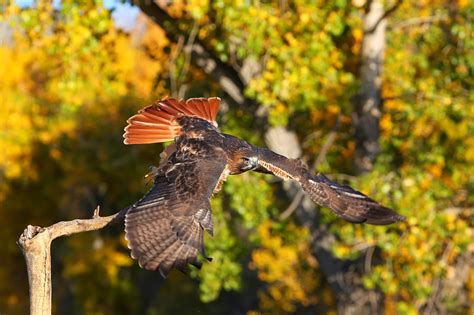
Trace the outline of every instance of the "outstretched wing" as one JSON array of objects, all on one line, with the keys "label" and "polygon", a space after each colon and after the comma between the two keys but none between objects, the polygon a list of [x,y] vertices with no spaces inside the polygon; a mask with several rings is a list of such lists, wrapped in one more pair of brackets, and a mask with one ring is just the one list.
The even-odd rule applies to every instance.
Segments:
[{"label": "outstretched wing", "polygon": [[199,268],[201,264],[197,257],[199,252],[205,257],[203,238],[204,229],[212,235],[213,227],[210,203],[210,198],[227,163],[225,158],[215,153],[211,153],[205,157],[190,156],[185,160],[171,163],[169,158],[165,163],[164,167],[160,167],[152,189],[139,201],[128,210],[125,221],[125,232],[133,258],[138,259],[140,266],[149,270],[158,270],[165,278],[173,266],[185,273],[189,262]]},{"label": "outstretched wing", "polygon": [[259,148],[259,162],[260,166],[277,176],[286,179],[293,179],[299,182],[303,189],[315,203],[329,208],[338,216],[348,221],[355,223],[367,223],[377,225],[384,225],[405,220],[405,217],[401,216],[391,209],[385,207],[358,191],[346,185],[341,185],[330,180],[322,174],[311,175],[304,164],[298,159],[290,159],[263,148]]}]

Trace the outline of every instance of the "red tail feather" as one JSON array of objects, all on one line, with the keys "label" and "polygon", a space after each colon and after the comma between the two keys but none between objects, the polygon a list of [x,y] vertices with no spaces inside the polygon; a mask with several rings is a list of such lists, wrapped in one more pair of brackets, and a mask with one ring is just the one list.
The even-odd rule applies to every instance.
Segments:
[{"label": "red tail feather", "polygon": [[169,98],[157,101],[154,104],[143,109],[137,114],[127,120],[128,125],[125,129],[124,140],[124,144],[138,144],[153,143],[171,141],[181,133],[181,127],[175,119],[184,116],[197,117],[208,121],[213,124],[216,124],[215,120],[220,102],[219,98],[215,97],[213,98],[191,98],[186,101]]}]

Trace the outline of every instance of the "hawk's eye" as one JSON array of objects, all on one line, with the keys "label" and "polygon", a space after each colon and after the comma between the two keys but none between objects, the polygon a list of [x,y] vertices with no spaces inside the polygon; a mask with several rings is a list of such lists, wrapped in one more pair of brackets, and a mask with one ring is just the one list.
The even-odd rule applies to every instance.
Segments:
[{"label": "hawk's eye", "polygon": [[240,165],[241,170],[248,171],[246,170],[251,170],[257,167],[258,166],[257,161],[258,160],[254,157],[241,157],[240,159],[241,167]]}]

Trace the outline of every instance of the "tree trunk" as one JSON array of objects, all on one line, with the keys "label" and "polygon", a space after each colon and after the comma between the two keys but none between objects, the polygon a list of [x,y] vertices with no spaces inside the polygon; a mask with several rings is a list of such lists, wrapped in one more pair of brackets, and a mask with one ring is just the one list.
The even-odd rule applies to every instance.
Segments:
[{"label": "tree trunk", "polygon": [[40,227],[28,226],[20,238],[18,242],[26,260],[30,291],[30,315],[40,315],[51,314],[52,289],[51,282],[51,256],[50,249],[51,239],[49,233]]},{"label": "tree trunk", "polygon": [[364,19],[364,36],[361,49],[361,64],[360,73],[361,89],[355,100],[355,110],[353,118],[355,130],[356,143],[355,168],[357,174],[362,174],[371,170],[380,149],[378,141],[380,133],[379,124],[382,104],[381,91],[384,49],[385,51],[385,40],[386,20],[384,17],[384,10],[381,1],[377,0],[368,1],[367,10]]},{"label": "tree trunk", "polygon": [[97,230],[114,223],[119,222],[123,219],[127,209],[125,209],[111,216],[103,217],[99,217],[99,207],[94,212],[93,218],[89,219],[78,219],[70,221],[59,222],[51,226],[45,228],[28,225],[17,242],[22,251],[26,261],[29,282],[30,304],[30,315],[49,315],[52,311],[51,255],[51,242],[55,239],[59,237],[88,231]]},{"label": "tree trunk", "polygon": [[[361,89],[355,100],[355,108],[353,119],[356,140],[355,165],[356,174],[362,174],[372,170],[373,165],[380,150],[379,143],[380,130],[379,125],[382,109],[382,101],[381,94],[383,63],[385,45],[386,17],[389,11],[385,11],[380,0],[368,0],[364,22],[364,36],[361,49],[361,64],[360,73]],[[366,271],[363,265],[354,264],[349,269],[346,275],[350,286],[343,289],[339,296],[338,310],[339,314],[383,314],[384,308],[384,295],[380,289],[368,290],[363,286],[362,277]],[[374,249],[365,255],[373,255]],[[398,3],[390,11],[395,10]]]}]

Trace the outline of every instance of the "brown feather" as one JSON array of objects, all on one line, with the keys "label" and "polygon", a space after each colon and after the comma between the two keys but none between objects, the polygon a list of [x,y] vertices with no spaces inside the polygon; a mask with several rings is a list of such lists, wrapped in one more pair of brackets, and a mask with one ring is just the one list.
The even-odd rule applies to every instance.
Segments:
[{"label": "brown feather", "polygon": [[361,193],[348,186],[339,184],[330,180],[321,174],[315,176],[311,175],[304,164],[299,160],[289,159],[273,152],[267,149],[259,148],[259,165],[276,175],[284,179],[295,179],[300,183],[303,189],[315,203],[329,208],[338,216],[348,221],[355,223],[360,223],[364,222],[376,225],[383,225],[405,220],[405,217],[401,216],[391,209],[385,207]]},{"label": "brown feather", "polygon": [[[209,199],[212,194],[212,189],[217,183],[227,163],[226,157],[213,150],[204,152],[197,156],[183,154],[188,150],[194,151],[192,143],[198,145],[195,141],[185,145],[177,144],[170,146],[163,155],[164,159],[155,175],[155,182],[153,187],[144,197],[128,210],[125,221],[126,238],[131,249],[133,258],[137,259],[143,268],[151,270],[158,270],[165,278],[173,267],[185,272],[187,263],[200,267],[201,263],[198,259],[199,253],[206,258],[204,243],[204,227],[212,234],[212,219]],[[177,160],[178,156],[182,156],[183,160]],[[180,151],[187,148],[184,152]]]}]

